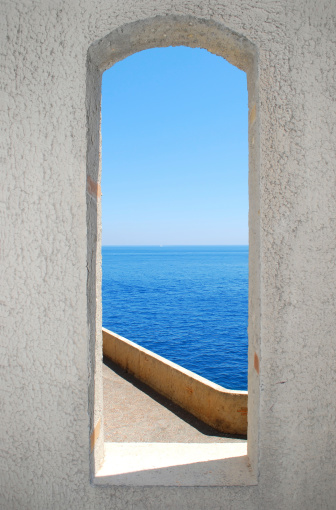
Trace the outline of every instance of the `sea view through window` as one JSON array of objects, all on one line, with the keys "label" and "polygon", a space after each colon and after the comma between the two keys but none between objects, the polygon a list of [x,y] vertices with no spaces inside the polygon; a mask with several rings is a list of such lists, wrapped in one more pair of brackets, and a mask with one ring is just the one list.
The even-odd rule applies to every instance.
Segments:
[{"label": "sea view through window", "polygon": [[229,389],[247,390],[247,345],[248,263],[248,246],[225,246],[109,247],[102,248],[103,266],[103,326],[212,381]]},{"label": "sea view through window", "polygon": [[247,98],[246,75],[222,59],[205,51],[181,47],[147,50],[131,56],[104,72],[102,106],[102,203],[103,245],[102,252],[103,274],[102,290],[103,326],[208,379],[229,389],[247,390],[248,252],[248,190]]}]

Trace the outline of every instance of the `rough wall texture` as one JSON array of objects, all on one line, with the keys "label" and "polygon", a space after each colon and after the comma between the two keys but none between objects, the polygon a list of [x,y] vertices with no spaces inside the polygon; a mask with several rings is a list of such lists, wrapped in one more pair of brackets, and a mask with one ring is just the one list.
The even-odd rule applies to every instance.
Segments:
[{"label": "rough wall texture", "polygon": [[[336,494],[335,473],[336,427],[335,310],[336,280],[335,261],[336,235],[335,109],[336,7],[334,1],[295,0],[222,0],[120,1],[113,0],[45,1],[1,1],[1,66],[5,101],[2,113],[3,145],[5,237],[4,250],[3,342],[0,353],[3,403],[1,415],[3,455],[0,506],[6,510],[88,509],[204,509],[335,509]],[[115,488],[90,486],[88,384],[89,334],[87,324],[87,238],[86,195],[87,128],[86,105],[87,55],[90,46],[122,25],[160,15],[184,15],[217,22],[250,40],[258,48],[260,145],[260,327],[259,484],[249,487],[193,488]]]}]

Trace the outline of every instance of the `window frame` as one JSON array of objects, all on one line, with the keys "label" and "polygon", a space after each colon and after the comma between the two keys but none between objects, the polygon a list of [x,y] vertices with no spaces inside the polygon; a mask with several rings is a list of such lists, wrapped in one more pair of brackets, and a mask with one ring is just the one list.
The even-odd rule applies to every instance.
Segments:
[{"label": "window frame", "polygon": [[[115,30],[89,47],[87,61],[86,92],[87,132],[87,295],[88,361],[89,381],[88,404],[90,435],[90,464],[91,482],[96,485],[173,485],[170,474],[160,476],[157,483],[146,469],[135,479],[127,474],[123,477],[112,475],[118,446],[104,445],[103,414],[102,355],[101,242],[101,192],[100,188],[101,172],[101,85],[103,72],[117,62],[136,52],[157,47],[179,46],[200,47],[223,58],[245,72],[247,76],[249,115],[248,125],[249,137],[249,268],[248,385],[248,430],[247,453],[242,458],[241,451],[236,454],[223,444],[223,455],[213,475],[216,485],[256,485],[258,478],[258,452],[260,373],[260,264],[259,141],[258,96],[258,61],[256,47],[244,37],[213,21],[196,19],[190,16],[157,17],[128,24]],[[199,468],[202,462],[190,464],[186,455],[184,477],[188,486],[199,485]],[[105,469],[104,476],[96,476],[103,465]],[[242,459],[240,464],[237,470],[237,459]],[[206,485],[214,485],[207,479]],[[144,447],[144,456],[149,455]],[[238,476],[229,476],[236,471]],[[112,467],[108,476],[108,466]]]}]

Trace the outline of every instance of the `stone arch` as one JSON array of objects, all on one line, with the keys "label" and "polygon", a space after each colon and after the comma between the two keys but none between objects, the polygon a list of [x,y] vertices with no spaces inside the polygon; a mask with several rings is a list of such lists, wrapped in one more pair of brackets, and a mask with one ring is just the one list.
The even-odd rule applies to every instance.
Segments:
[{"label": "stone arch", "polygon": [[260,325],[259,270],[259,172],[258,72],[258,58],[256,46],[245,37],[214,21],[185,16],[159,16],[135,22],[117,28],[89,48],[87,59],[87,89],[86,100],[87,122],[87,264],[88,271],[87,288],[87,318],[89,334],[89,406],[91,445],[91,473],[98,469],[102,462],[104,454],[103,421],[103,398],[101,364],[102,341],[101,278],[101,220],[100,203],[101,155],[100,129],[101,111],[101,83],[102,73],[117,62],[134,53],[147,49],[159,47],[178,46],[199,47],[224,58],[247,74],[249,110],[249,242],[250,246],[249,267],[249,357],[248,383],[249,397],[248,417],[248,452],[250,465],[257,471],[259,379]]}]

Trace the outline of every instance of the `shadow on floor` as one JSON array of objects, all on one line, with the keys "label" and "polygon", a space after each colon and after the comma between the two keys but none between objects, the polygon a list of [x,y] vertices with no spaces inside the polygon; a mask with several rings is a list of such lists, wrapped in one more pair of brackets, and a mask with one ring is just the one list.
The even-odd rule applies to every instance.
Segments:
[{"label": "shadow on floor", "polygon": [[161,395],[151,388],[137,379],[133,376],[104,356],[103,363],[120,377],[131,384],[159,404],[174,414],[190,426],[207,436],[237,440],[246,440],[246,436],[225,434],[220,432],[212,427],[206,424],[165,397]]}]

